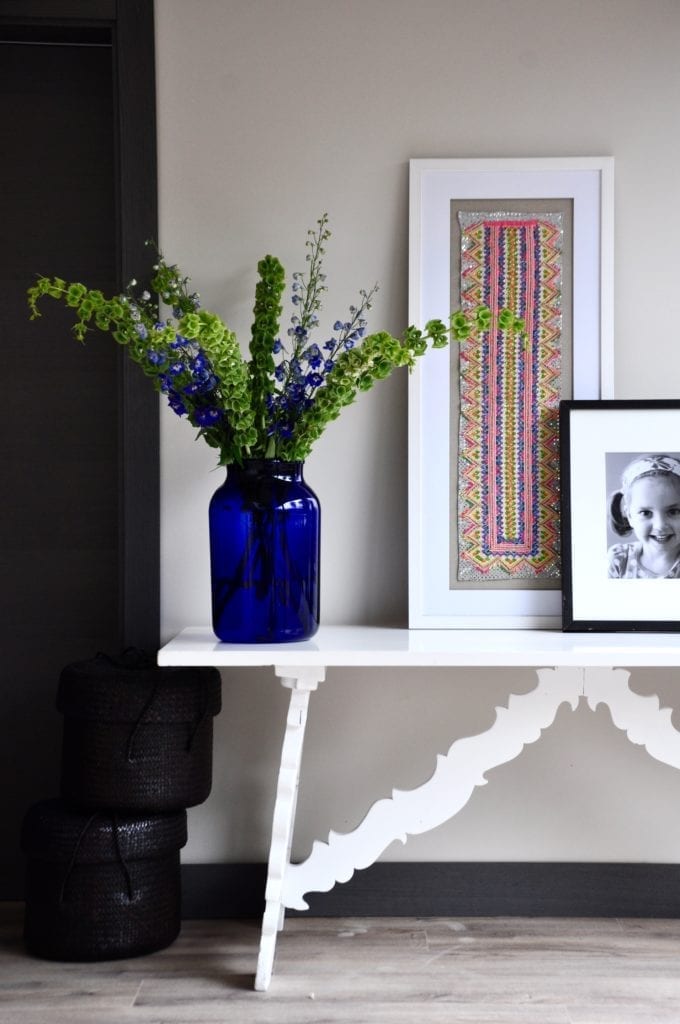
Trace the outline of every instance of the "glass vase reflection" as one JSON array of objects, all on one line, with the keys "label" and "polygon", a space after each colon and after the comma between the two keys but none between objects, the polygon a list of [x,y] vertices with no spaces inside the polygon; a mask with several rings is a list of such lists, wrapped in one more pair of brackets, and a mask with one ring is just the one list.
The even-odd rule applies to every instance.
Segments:
[{"label": "glass vase reflection", "polygon": [[320,506],[316,496],[303,480],[303,463],[267,459],[245,460],[243,466],[229,465],[226,480],[211,498],[209,511],[213,629],[219,640],[234,643],[292,642],[307,639],[317,631],[319,619]]}]

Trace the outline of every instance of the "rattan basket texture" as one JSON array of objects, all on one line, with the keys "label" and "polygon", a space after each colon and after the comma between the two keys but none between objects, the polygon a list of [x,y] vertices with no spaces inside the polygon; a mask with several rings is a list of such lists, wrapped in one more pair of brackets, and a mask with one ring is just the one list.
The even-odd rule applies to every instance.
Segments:
[{"label": "rattan basket texture", "polygon": [[137,956],[167,947],[178,936],[181,924],[180,850],[187,840],[186,810],[158,815],[119,815],[115,813],[78,811],[57,799],[34,804],[25,817],[22,830],[22,848],[27,858],[25,914],[25,939],[28,950],[41,958],[68,961],[92,961]]},{"label": "rattan basket texture", "polygon": [[64,719],[62,750],[61,794],[64,799],[84,807],[157,812],[190,807],[202,803],[210,793],[212,778],[213,718],[221,709],[221,679],[215,668],[158,668],[144,653],[132,651],[117,659],[104,655],[66,666],[60,676],[56,704]]}]

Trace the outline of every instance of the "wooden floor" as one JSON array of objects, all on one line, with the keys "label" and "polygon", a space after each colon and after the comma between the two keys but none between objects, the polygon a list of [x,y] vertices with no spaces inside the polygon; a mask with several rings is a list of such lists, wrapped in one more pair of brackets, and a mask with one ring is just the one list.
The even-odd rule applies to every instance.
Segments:
[{"label": "wooden floor", "polygon": [[23,909],[18,904],[0,904],[0,1024],[198,1024],[217,1022],[240,1024],[471,1024],[680,1024],[680,920],[474,919],[291,919],[280,937],[274,980],[267,994],[252,990],[259,935],[256,921],[185,921],[180,938],[168,949],[147,957],[87,965],[51,963],[26,956],[21,939]]}]

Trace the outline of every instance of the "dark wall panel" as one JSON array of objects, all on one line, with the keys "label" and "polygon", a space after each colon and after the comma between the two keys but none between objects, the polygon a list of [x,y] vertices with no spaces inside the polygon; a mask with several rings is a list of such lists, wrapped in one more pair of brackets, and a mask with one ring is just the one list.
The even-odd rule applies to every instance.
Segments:
[{"label": "dark wall panel", "polygon": [[[126,260],[143,251],[143,239],[156,235],[156,202],[152,3],[148,0],[126,0],[117,22],[113,3],[27,3],[0,7],[0,116],[4,134],[0,176],[0,388],[2,395],[0,533],[0,721],[2,727],[0,845],[0,898],[20,895],[23,864],[18,845],[21,818],[32,802],[58,793],[61,723],[54,706],[59,671],[66,663],[138,642],[153,649],[158,637],[158,467],[157,398],[146,381],[130,380],[125,357],[109,336],[94,331],[83,347],[73,338],[69,313],[50,299],[43,300],[44,317],[30,322],[25,291],[38,274],[57,275],[114,293],[121,288]],[[138,108],[146,113],[141,128],[132,102],[130,68],[147,67],[144,96],[137,90]],[[141,160],[136,173],[129,148],[132,137]],[[144,202],[144,215],[128,213]]]}]

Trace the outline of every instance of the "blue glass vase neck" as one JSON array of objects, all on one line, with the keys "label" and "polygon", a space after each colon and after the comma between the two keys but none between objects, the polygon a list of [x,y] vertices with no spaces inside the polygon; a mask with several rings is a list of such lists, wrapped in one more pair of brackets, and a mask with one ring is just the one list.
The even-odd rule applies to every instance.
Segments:
[{"label": "blue glass vase neck", "polygon": [[276,459],[246,459],[240,464],[235,463],[227,466],[227,477],[232,476],[242,477],[251,476],[276,477],[293,480],[301,480],[303,476],[304,465],[303,461],[288,461]]}]

